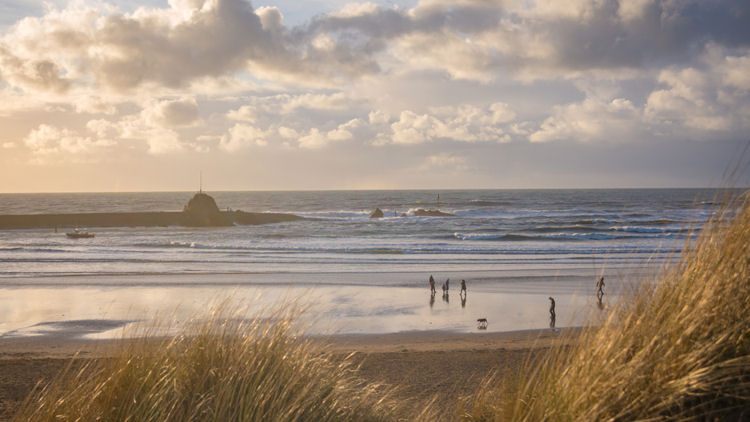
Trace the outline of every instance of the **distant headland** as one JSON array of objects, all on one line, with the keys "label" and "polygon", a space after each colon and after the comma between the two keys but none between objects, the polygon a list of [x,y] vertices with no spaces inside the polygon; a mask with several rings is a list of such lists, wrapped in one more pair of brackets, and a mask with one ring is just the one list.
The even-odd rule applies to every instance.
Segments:
[{"label": "distant headland", "polygon": [[0,215],[0,229],[50,228],[83,227],[157,227],[162,226],[215,227],[238,225],[251,225],[275,223],[294,221],[303,219],[303,217],[291,214],[273,213],[254,213],[237,210],[220,211],[213,197],[201,191],[193,196],[181,212],[127,212],[105,213],[45,214],[8,215]]}]

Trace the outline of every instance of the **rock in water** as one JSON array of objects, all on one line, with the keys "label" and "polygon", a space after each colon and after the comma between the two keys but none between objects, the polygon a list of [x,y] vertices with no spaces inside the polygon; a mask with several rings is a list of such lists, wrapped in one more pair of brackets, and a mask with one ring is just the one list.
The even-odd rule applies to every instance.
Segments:
[{"label": "rock in water", "polygon": [[381,209],[377,208],[368,216],[371,218],[382,218],[384,215],[383,211]]},{"label": "rock in water", "polygon": [[423,216],[444,217],[453,217],[456,215],[448,213],[447,213],[437,210],[431,210],[419,209],[414,212],[415,217],[416,216]]},{"label": "rock in water", "polygon": [[223,214],[219,210],[214,199],[207,194],[201,192],[196,194],[188,203],[184,208],[185,220],[185,225],[190,226],[228,226],[233,223]]}]

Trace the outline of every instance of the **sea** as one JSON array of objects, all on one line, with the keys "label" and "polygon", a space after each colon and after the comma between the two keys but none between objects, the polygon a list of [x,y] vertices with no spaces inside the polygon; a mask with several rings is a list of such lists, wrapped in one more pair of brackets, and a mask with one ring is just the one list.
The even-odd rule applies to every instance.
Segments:
[{"label": "sea", "polygon": [[[4,327],[6,332],[52,319],[80,318],[103,319],[86,311],[75,312],[55,302],[86,294],[100,303],[126,297],[139,305],[148,292],[165,297],[191,298],[225,289],[277,289],[337,296],[328,303],[346,303],[348,311],[331,311],[338,317],[353,311],[356,317],[401,316],[383,325],[374,324],[370,333],[429,328],[424,315],[437,315],[433,297],[429,304],[423,297],[430,274],[438,279],[438,291],[446,278],[455,290],[460,279],[466,279],[470,291],[506,295],[495,299],[514,303],[513,295],[530,294],[546,299],[549,292],[572,297],[584,295],[598,277],[607,276],[609,293],[617,294],[618,280],[642,277],[676,261],[683,249],[718,209],[719,191],[711,189],[600,189],[592,190],[394,190],[358,191],[208,192],[222,209],[296,214],[304,220],[273,224],[207,228],[169,227],[86,227],[96,237],[87,239],[68,239],[63,228],[0,230],[0,290],[5,292],[6,313],[16,312],[15,323]],[[0,194],[0,214],[180,211],[195,192]],[[66,316],[25,318],[11,301],[34,301],[33,295],[42,295]],[[421,308],[410,307],[408,300],[393,308],[394,292],[420,296]],[[414,217],[417,209],[439,209],[452,217]],[[473,320],[467,315],[461,326],[433,324],[438,328],[473,330]],[[533,324],[520,324],[521,329],[546,324],[546,310]],[[383,218],[368,217],[377,207],[385,213]],[[501,329],[519,328],[517,322]],[[378,296],[390,305],[378,304]],[[403,324],[409,315],[413,323]]]}]

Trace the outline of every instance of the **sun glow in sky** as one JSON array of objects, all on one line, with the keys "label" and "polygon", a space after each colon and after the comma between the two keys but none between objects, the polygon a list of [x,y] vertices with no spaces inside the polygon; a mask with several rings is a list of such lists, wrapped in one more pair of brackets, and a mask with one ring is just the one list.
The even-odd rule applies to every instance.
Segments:
[{"label": "sun glow in sky", "polygon": [[179,0],[117,1],[96,0],[50,1],[5,0],[0,9],[0,192],[194,190],[201,169],[208,190],[414,188],[675,187],[718,185],[724,171],[750,137],[750,1],[595,0],[547,1],[510,0],[316,1]]}]

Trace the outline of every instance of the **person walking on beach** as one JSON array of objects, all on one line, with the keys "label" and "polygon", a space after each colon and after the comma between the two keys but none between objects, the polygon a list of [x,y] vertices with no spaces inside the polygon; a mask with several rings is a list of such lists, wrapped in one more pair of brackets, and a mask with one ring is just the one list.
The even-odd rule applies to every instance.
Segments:
[{"label": "person walking on beach", "polygon": [[555,308],[555,300],[551,297],[549,297],[550,303],[550,310],[549,308],[550,316],[550,328],[553,329],[555,328],[556,317]]},{"label": "person walking on beach", "polygon": [[461,282],[461,289],[460,293],[464,295],[466,295],[467,292],[466,283],[464,279],[462,279]]},{"label": "person walking on beach", "polygon": [[604,277],[602,276],[596,283],[597,292],[596,293],[598,301],[601,303],[604,295],[604,293],[603,289],[605,285],[604,281]]},{"label": "person walking on beach", "polygon": [[435,281],[432,275],[430,275],[429,280],[430,290],[432,295],[434,295],[436,292],[435,285]]},{"label": "person walking on beach", "polygon": [[445,283],[445,287],[446,293],[449,289],[449,278],[448,278]]}]

